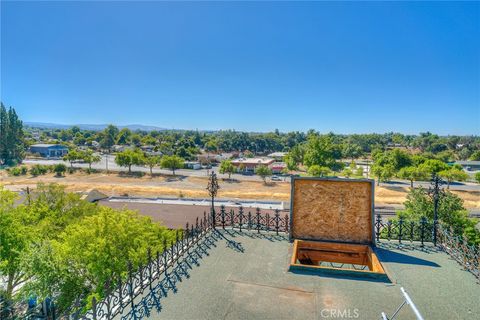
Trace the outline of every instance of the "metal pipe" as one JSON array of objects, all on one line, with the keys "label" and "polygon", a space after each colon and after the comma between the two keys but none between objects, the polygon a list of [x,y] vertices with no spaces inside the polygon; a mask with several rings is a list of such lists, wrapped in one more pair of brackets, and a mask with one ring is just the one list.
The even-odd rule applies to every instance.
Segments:
[{"label": "metal pipe", "polygon": [[415,314],[417,318],[417,320],[424,320],[424,319],[415,305],[403,287],[401,287],[402,294],[403,294],[407,302],[410,306],[412,310]]}]

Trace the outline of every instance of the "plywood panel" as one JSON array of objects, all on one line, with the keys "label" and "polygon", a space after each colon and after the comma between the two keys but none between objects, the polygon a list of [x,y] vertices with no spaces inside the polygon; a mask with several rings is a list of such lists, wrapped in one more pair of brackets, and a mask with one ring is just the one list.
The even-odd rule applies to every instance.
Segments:
[{"label": "plywood panel", "polygon": [[373,223],[372,208],[372,201],[373,183],[369,180],[327,179],[295,178],[292,182],[292,238],[297,239],[328,240],[333,241],[372,244],[374,240],[372,236]]}]

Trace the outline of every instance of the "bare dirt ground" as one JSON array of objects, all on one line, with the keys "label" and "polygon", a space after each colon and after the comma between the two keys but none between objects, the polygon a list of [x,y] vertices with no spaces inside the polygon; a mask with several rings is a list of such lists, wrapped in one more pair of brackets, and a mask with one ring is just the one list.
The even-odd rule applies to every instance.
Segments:
[{"label": "bare dirt ground", "polygon": [[[35,188],[38,183],[58,183],[66,186],[67,191],[82,192],[92,189],[96,189],[110,196],[124,196],[159,197],[166,196],[200,198],[207,198],[208,194],[206,190],[207,177],[165,176],[127,176],[116,173],[103,173],[89,174],[82,172],[68,174],[64,177],[56,177],[52,174],[36,177],[27,176],[11,177],[3,171],[0,174],[0,184],[11,190],[19,191],[28,187]],[[225,179],[220,179],[220,188],[218,197],[222,198],[255,199],[289,201],[290,195],[290,182],[272,182],[266,185],[262,182],[252,181],[229,181]],[[405,200],[408,189],[407,187],[375,186],[375,202],[380,204],[401,205]],[[467,208],[476,210],[480,209],[480,191],[452,191],[463,199]]]}]

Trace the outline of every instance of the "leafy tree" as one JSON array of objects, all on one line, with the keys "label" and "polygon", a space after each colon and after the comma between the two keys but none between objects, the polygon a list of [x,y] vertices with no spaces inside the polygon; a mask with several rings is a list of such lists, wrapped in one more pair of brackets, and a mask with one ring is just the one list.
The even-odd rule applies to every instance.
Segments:
[{"label": "leafy tree", "polygon": [[98,207],[95,214],[84,218],[67,226],[64,231],[59,234],[58,238],[42,243],[40,249],[33,252],[27,261],[28,269],[32,276],[32,280],[25,286],[25,291],[40,298],[48,297],[55,293],[58,307],[63,308],[70,305],[80,293],[89,293],[89,299],[93,296],[100,298],[105,295],[104,284],[109,280],[126,277],[128,263],[131,262],[134,269],[147,262],[147,248],[151,249],[152,255],[163,250],[163,238],[169,243],[174,239],[174,233],[159,225],[152,222],[150,218],[144,217],[127,210],[117,211],[107,207]]},{"label": "leafy tree", "polygon": [[[438,218],[448,227],[452,227],[457,235],[465,235],[470,243],[480,245],[480,232],[474,227],[478,221],[477,219],[470,219],[463,205],[463,200],[456,195],[448,191],[440,193],[438,209]],[[407,199],[404,204],[405,206],[405,210],[398,212],[398,215],[409,220],[414,220],[418,221],[421,217],[425,217],[430,220],[433,220],[434,216],[434,208],[433,199],[428,195],[428,191],[423,188],[411,188],[407,196]]]},{"label": "leafy tree", "polygon": [[358,144],[352,143],[347,143],[343,145],[342,150],[342,156],[345,158],[353,160],[361,156],[362,154],[362,149]]},{"label": "leafy tree", "polygon": [[476,183],[480,183],[480,172],[477,172],[474,177],[476,178],[474,179],[478,182]]},{"label": "leafy tree", "polygon": [[23,123],[18,117],[14,108],[9,107],[8,112],[3,103],[0,103],[0,164],[10,165],[14,165],[22,161],[25,153],[24,150],[25,148],[23,138],[24,137],[23,130]]},{"label": "leafy tree", "polygon": [[22,254],[28,247],[33,235],[25,221],[27,218],[23,207],[14,205],[18,197],[15,193],[6,190],[0,187],[0,275],[4,278],[6,287],[4,295],[8,301],[10,300],[15,289],[26,281],[25,274],[21,267]]},{"label": "leafy tree", "polygon": [[176,155],[170,156],[166,155],[168,156],[163,156],[161,160],[160,165],[162,168],[166,168],[172,170],[173,175],[175,176],[175,170],[182,168],[183,168],[184,164],[184,159]]},{"label": "leafy tree", "polygon": [[115,163],[120,166],[123,167],[128,167],[128,173],[131,173],[131,169],[132,165],[142,165],[144,162],[144,157],[143,153],[137,150],[133,150],[127,149],[127,150],[117,153],[115,159]]},{"label": "leafy tree", "polygon": [[353,175],[353,172],[351,168],[348,167],[344,169],[344,171],[343,169],[341,173],[344,177],[349,178]]},{"label": "leafy tree", "polygon": [[431,174],[438,173],[445,170],[449,170],[447,169],[449,168],[447,164],[439,160],[435,159],[427,159],[422,165],[424,170],[426,170]]},{"label": "leafy tree", "polygon": [[86,151],[81,153],[81,157],[83,161],[89,164],[89,170],[91,170],[91,167],[92,163],[97,163],[101,161],[101,157],[98,155],[93,153],[93,151],[89,150]]},{"label": "leafy tree", "polygon": [[405,167],[401,169],[397,175],[400,178],[404,179],[409,180],[411,184],[411,188],[413,188],[413,182],[415,181],[428,180],[430,175],[428,171],[422,166],[408,166],[410,167]]},{"label": "leafy tree", "polygon": [[258,166],[256,170],[256,174],[260,176],[262,179],[265,184],[266,182],[267,177],[268,177],[272,175],[272,171],[271,168],[267,167],[268,166],[260,165],[262,166]]},{"label": "leafy tree", "polygon": [[120,130],[116,136],[116,144],[121,145],[126,145],[130,143],[132,134],[131,130],[127,128],[124,128]]},{"label": "leafy tree", "polygon": [[115,144],[116,138],[119,132],[117,127],[111,124],[101,132],[100,137],[101,137],[100,144],[102,148],[107,149],[110,151],[112,146]]},{"label": "leafy tree", "polygon": [[469,160],[474,161],[480,161],[480,150],[478,150],[474,152],[470,155]]},{"label": "leafy tree", "polygon": [[220,167],[219,172],[222,174],[228,174],[228,178],[230,179],[231,178],[231,174],[235,172],[236,168],[235,167],[230,160],[223,160],[220,165]]},{"label": "leafy tree", "polygon": [[57,175],[55,176],[59,177],[63,176],[66,171],[67,171],[67,167],[62,163],[58,163],[60,164],[55,164],[53,167],[53,172]]},{"label": "leafy tree", "polygon": [[322,177],[332,174],[332,170],[331,169],[327,167],[323,167],[318,165],[313,165],[308,168],[308,173],[313,176]]},{"label": "leafy tree", "polygon": [[446,170],[441,171],[440,170],[439,175],[447,180],[447,188],[448,190],[451,183],[451,182],[456,181],[464,181],[468,178],[468,174],[461,169],[459,169],[455,167],[451,167]]},{"label": "leafy tree", "polygon": [[145,158],[145,164],[149,167],[150,171],[150,175],[153,176],[153,169],[154,167],[159,165],[161,161],[161,157],[157,156],[148,156],[146,157]]},{"label": "leafy tree", "polygon": [[390,180],[394,175],[394,166],[388,163],[384,165],[373,164],[371,168],[371,173],[375,176],[377,177],[377,185],[379,185],[381,181],[385,182]]},{"label": "leafy tree", "polygon": [[290,150],[287,155],[286,155],[284,160],[289,170],[298,170],[298,165],[303,162],[304,152],[304,148],[298,145],[294,145]]},{"label": "leafy tree", "polygon": [[324,136],[312,135],[308,140],[305,149],[304,160],[304,164],[308,167],[315,165],[331,168],[335,166],[334,147],[332,140],[329,136]]},{"label": "leafy tree", "polygon": [[73,150],[69,150],[69,151],[63,158],[64,161],[68,161],[70,163],[70,167],[73,168],[73,161],[74,163],[77,159],[78,160],[82,159],[82,155],[81,152],[75,149],[71,149]]}]

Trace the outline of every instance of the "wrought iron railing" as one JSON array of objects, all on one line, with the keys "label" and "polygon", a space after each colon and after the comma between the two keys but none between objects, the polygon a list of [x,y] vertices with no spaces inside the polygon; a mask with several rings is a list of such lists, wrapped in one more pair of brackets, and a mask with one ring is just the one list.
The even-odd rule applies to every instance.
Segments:
[{"label": "wrought iron railing", "polygon": [[231,209],[227,211],[224,205],[222,205],[219,212],[214,212],[215,219],[215,226],[224,228],[228,227],[241,230],[255,231],[259,234],[261,231],[274,232],[278,235],[281,232],[288,233],[290,227],[288,214],[282,213],[277,209],[271,214],[261,212],[260,208],[256,208],[255,210],[251,210],[245,211],[243,207],[240,206],[237,210]]},{"label": "wrought iron railing", "polygon": [[435,223],[429,220],[424,217],[419,220],[415,221],[403,219],[402,217],[383,221],[381,216],[377,214],[375,224],[375,233],[376,241],[380,243],[385,240],[390,241],[398,241],[398,243],[413,242],[419,242],[421,247],[426,242],[430,242],[441,249],[448,254],[462,266],[466,270],[470,272],[480,281],[480,246],[470,245],[465,237],[457,235],[452,228],[445,227],[441,222]]},{"label": "wrought iron railing", "polygon": [[439,224],[438,226],[439,244],[441,248],[468,271],[472,273],[480,283],[480,247],[469,244],[467,238],[456,235],[455,234],[452,228],[448,228]]},{"label": "wrought iron railing", "polygon": [[389,241],[394,240],[400,243],[405,242],[420,242],[421,247],[426,242],[433,242],[434,224],[433,222],[428,220],[424,217],[419,220],[407,220],[401,217],[397,219],[390,219],[384,222],[381,215],[377,213],[375,224],[375,233],[376,241],[380,243],[383,239]]}]

